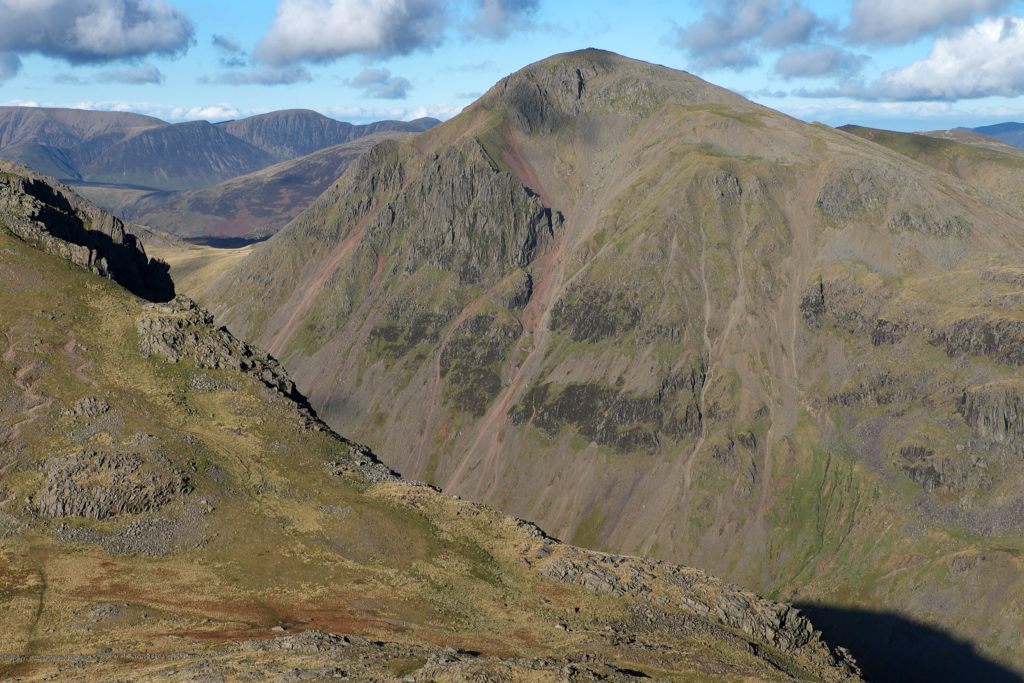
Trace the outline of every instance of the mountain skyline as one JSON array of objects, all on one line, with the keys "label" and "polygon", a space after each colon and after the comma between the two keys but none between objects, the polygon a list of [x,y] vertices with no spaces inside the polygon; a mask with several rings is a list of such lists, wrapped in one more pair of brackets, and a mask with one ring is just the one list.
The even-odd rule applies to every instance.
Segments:
[{"label": "mountain skyline", "polygon": [[8,20],[0,31],[0,104],[132,111],[174,122],[203,119],[215,122],[287,108],[308,108],[352,123],[431,116],[448,120],[502,76],[554,52],[594,46],[695,74],[797,118],[837,126],[848,123],[898,130],[923,130],[991,124],[1024,117],[1024,3],[1019,0],[952,0],[912,4],[859,0],[841,2],[764,0],[673,4],[647,1],[622,9],[609,3],[553,2],[549,0],[476,0],[448,3],[437,0],[401,0],[356,3],[349,0],[262,0],[250,3],[224,2],[213,6],[188,0],[98,0],[92,3],[53,0],[30,5],[2,2]]}]

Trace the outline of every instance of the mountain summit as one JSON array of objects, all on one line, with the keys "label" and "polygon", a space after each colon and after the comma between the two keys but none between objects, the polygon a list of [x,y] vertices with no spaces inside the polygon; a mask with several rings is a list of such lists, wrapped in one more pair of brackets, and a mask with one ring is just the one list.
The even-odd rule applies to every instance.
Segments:
[{"label": "mountain summit", "polygon": [[755,588],[813,605],[838,629],[895,644],[908,627],[920,636],[882,653],[869,677],[973,675],[971,647],[949,647],[950,637],[974,643],[991,657],[1024,671],[1018,640],[1024,530],[1020,415],[1024,333],[1018,309],[1024,293],[1024,214],[971,183],[844,132],[794,120],[687,74],[592,49],[544,59],[504,79],[460,115],[408,142],[383,144],[368,152],[298,218],[221,278],[202,297],[237,333],[278,355],[327,422],[374,446],[395,470],[539,521],[558,535],[591,547],[692,562]]}]

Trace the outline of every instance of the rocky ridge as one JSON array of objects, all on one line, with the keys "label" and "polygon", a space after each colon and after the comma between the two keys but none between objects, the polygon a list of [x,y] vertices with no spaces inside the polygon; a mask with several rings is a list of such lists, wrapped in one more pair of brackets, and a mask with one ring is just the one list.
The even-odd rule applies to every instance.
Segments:
[{"label": "rocky ridge", "polygon": [[148,258],[140,242],[131,234],[127,232],[119,219],[83,200],[67,187],[51,179],[45,178],[26,167],[9,162],[0,162],[0,223],[21,238],[33,242],[43,250],[83,267],[98,275],[112,279],[144,298],[161,301],[174,297],[174,289],[166,265]]}]

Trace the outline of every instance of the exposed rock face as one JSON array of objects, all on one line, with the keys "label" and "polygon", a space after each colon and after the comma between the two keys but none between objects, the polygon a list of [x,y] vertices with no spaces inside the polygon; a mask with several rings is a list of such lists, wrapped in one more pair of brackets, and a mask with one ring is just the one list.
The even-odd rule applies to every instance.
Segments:
[{"label": "exposed rock face", "polygon": [[[411,241],[405,267],[410,273],[424,263],[458,274],[461,283],[471,283],[530,264],[537,255],[547,250],[562,221],[561,216],[543,205],[539,197],[529,194],[513,174],[499,169],[476,140],[465,141],[425,160],[419,176],[379,213],[376,222],[367,229],[371,241],[383,247],[395,235],[409,232]],[[369,176],[364,183],[370,192],[380,192],[380,184],[392,186],[402,175],[400,167],[393,171],[398,178]],[[385,165],[377,173],[389,173]]]},{"label": "exposed rock face", "polygon": [[594,591],[619,596],[652,597],[654,581],[663,581],[673,587],[672,596],[697,615],[736,629],[759,641],[769,643],[784,651],[797,650],[812,642],[820,643],[820,636],[809,620],[792,606],[766,600],[751,592],[711,577],[699,570],[644,559],[581,551],[571,546],[539,567],[541,573],[560,582],[578,584]]},{"label": "exposed rock face", "polygon": [[562,386],[546,383],[532,388],[509,413],[512,424],[531,423],[554,439],[567,426],[596,443],[609,446],[619,453],[653,452],[660,443],[661,435],[682,439],[699,432],[702,418],[698,398],[705,377],[699,369],[666,379],[657,394],[640,396],[624,394],[616,388],[597,384],[570,384]]},{"label": "exposed rock face", "polygon": [[942,346],[950,356],[967,355],[990,358],[998,362],[1014,366],[1024,366],[1024,321],[1009,317],[994,318],[984,315],[976,315],[957,320],[944,329],[937,330],[934,336],[934,343]]},{"label": "exposed rock face", "polygon": [[40,514],[46,517],[65,517],[70,516],[101,520],[125,514],[132,515],[157,511],[166,504],[190,491],[189,479],[183,473],[166,462],[151,455],[145,458],[136,453],[108,453],[93,451],[83,451],[71,455],[52,458],[46,464],[46,479],[44,485],[33,498],[31,505]]},{"label": "exposed rock face", "polygon": [[254,377],[267,386],[292,399],[301,399],[294,384],[277,361],[263,352],[237,339],[223,328],[213,329],[213,316],[186,297],[179,296],[167,304],[148,304],[135,324],[140,336],[138,347],[146,357],[157,356],[174,363],[186,357],[195,361],[198,367],[208,369],[232,369]]},{"label": "exposed rock face", "polygon": [[[933,209],[925,208],[935,206],[930,200],[930,190],[918,186],[905,175],[891,166],[878,164],[860,164],[832,171],[820,187],[814,206],[831,224],[841,225],[853,222],[883,222],[892,233],[914,232],[931,237],[963,239],[971,234],[972,228],[970,221],[959,215],[944,215]],[[914,208],[896,208],[908,203]]]},{"label": "exposed rock face", "polygon": [[155,301],[165,301],[173,297],[174,289],[165,264],[147,258],[142,246],[133,235],[125,232],[122,222],[110,214],[77,197],[71,190],[28,169],[9,162],[2,162],[0,166],[0,223],[25,240],[33,242],[45,251],[70,261],[99,275],[112,279],[139,296]]},{"label": "exposed rock face", "polygon": [[965,389],[959,407],[960,412],[976,436],[1001,442],[1024,438],[1024,398],[1015,385],[1003,383],[993,383],[982,386],[975,386]]}]

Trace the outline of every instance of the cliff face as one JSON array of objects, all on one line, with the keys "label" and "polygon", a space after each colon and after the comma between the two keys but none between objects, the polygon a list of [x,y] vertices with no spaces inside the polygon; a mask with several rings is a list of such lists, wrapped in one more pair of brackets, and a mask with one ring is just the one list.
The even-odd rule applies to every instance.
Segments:
[{"label": "cliff face", "polygon": [[0,167],[0,224],[21,238],[34,243],[45,251],[70,261],[97,274],[114,280],[139,296],[157,301],[166,301],[174,296],[174,289],[166,265],[148,258],[142,246],[133,235],[125,232],[123,223],[119,219],[79,198],[68,188],[16,164],[4,161]]},{"label": "cliff face", "polygon": [[[944,626],[1024,668],[1011,635],[1019,620],[997,595],[1024,595],[1016,549],[1024,537],[1020,462],[975,425],[1013,423],[1012,403],[971,404],[977,387],[1018,379],[1019,275],[1024,215],[985,190],[852,135],[798,122],[685,74],[594,50],[545,59],[503,80],[464,113],[408,143],[378,146],[305,212],[200,296],[234,331],[272,349],[326,421],[373,445],[395,470],[542,522],[556,534],[592,547],[693,562],[773,593],[870,610],[897,604],[905,616]],[[951,557],[984,554],[969,576],[950,570]]]},{"label": "cliff face", "polygon": [[[681,565],[582,550],[551,539],[535,525],[396,477],[368,449],[339,436],[318,419],[275,359],[215,326],[211,315],[183,296],[166,303],[145,303],[116,284],[64,263],[50,253],[64,215],[29,212],[49,239],[23,239],[0,229],[0,590],[0,671],[28,679],[54,678],[155,680],[193,677],[393,680],[396,675],[435,679],[567,679],[624,681],[670,675],[689,677],[739,676],[747,680],[857,681],[858,669],[846,652],[827,643],[800,611]],[[41,197],[34,180],[24,179],[24,195],[10,182],[5,202],[34,207]],[[495,261],[503,269],[523,251],[511,250]]]}]

